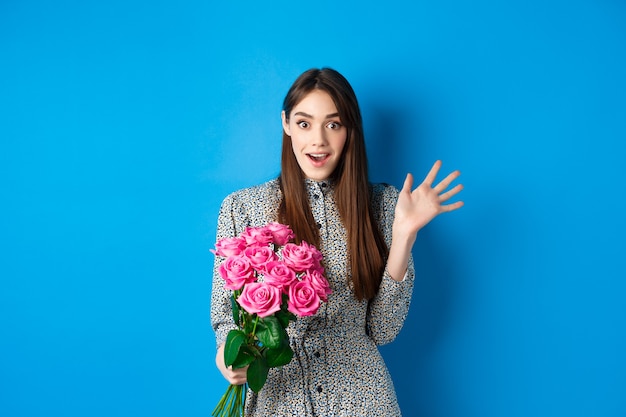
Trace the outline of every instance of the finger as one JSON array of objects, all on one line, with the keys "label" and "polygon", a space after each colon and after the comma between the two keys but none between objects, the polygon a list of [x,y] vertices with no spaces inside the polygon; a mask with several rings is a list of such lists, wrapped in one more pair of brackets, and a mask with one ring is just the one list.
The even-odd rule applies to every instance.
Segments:
[{"label": "finger", "polygon": [[244,384],[247,380],[248,379],[244,376],[243,376],[235,375],[237,376],[233,376],[227,379],[229,383],[233,384],[234,385],[240,385]]},{"label": "finger", "polygon": [[231,383],[236,384],[241,384],[246,382],[247,378],[247,367],[243,368],[239,368],[234,370],[230,369],[230,371],[228,374],[228,378],[227,378]]},{"label": "finger", "polygon": [[411,193],[411,191],[413,184],[413,178],[412,174],[408,173],[405,179],[401,192],[406,192]]},{"label": "finger", "polygon": [[437,160],[433,165],[431,169],[425,178],[423,182],[425,185],[432,186],[433,182],[434,182],[439,170],[441,166],[441,161]]},{"label": "finger", "polygon": [[459,201],[451,204],[443,205],[441,207],[442,212],[450,212],[458,209],[464,206],[464,202],[463,201]]},{"label": "finger", "polygon": [[248,367],[248,366],[236,368],[232,369],[234,368],[231,366],[228,368],[234,376],[234,374],[241,375],[246,375]]},{"label": "finger", "polygon": [[461,174],[459,170],[456,170],[451,173],[435,186],[434,189],[437,193],[440,193],[444,191],[454,180],[458,178]]},{"label": "finger", "polygon": [[444,193],[439,196],[439,200],[440,202],[444,202],[448,200],[452,197],[460,192],[464,188],[462,184],[458,184],[450,190]]},{"label": "finger", "polygon": [[241,383],[245,382],[247,379],[247,374],[245,373],[237,373],[232,375],[231,376],[231,380],[236,382]]}]

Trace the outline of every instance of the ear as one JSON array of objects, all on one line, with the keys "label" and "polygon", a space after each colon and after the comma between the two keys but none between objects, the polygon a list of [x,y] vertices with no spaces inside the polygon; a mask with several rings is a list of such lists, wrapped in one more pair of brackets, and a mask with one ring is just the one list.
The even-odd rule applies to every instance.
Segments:
[{"label": "ear", "polygon": [[283,128],[284,131],[287,136],[291,136],[289,123],[286,117],[286,114],[284,110],[281,113],[282,124]]}]

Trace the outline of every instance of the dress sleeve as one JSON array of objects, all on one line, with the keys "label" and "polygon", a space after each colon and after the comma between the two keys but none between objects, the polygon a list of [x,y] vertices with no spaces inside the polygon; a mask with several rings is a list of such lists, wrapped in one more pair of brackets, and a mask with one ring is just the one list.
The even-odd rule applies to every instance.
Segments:
[{"label": "dress sleeve", "polygon": [[[415,273],[412,254],[408,261],[408,268],[402,281],[395,281],[389,274],[386,268],[385,269],[377,295],[369,302],[367,316],[367,333],[378,346],[389,343],[395,339],[401,330],[408,314],[413,290]],[[392,228],[398,191],[395,187],[386,185],[378,198],[374,197],[374,205],[378,210],[378,218],[380,226],[388,246],[391,245]]]},{"label": "dress sleeve", "polygon": [[385,272],[378,293],[369,303],[367,318],[367,326],[369,335],[378,346],[392,342],[400,332],[408,313],[412,296],[414,280],[414,269],[412,255],[409,259],[408,269],[403,281],[395,281],[385,269]]},{"label": "dress sleeve", "polygon": [[[231,291],[224,288],[224,282],[218,272],[218,268],[225,258],[215,256],[213,271],[210,314],[212,327],[215,333],[217,347],[224,343],[229,331],[236,328],[232,315],[231,298]],[[218,217],[216,237],[216,241],[223,238],[236,236],[240,231],[239,226],[242,222],[243,213],[235,202],[235,197],[231,194],[223,200]]]}]

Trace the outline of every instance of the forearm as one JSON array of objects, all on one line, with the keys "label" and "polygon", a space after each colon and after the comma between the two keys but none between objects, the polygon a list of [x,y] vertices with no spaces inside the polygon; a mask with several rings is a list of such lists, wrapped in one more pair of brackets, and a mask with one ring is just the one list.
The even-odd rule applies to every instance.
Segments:
[{"label": "forearm", "polygon": [[387,262],[387,270],[392,279],[396,281],[401,281],[403,280],[408,267],[408,263],[413,245],[416,239],[417,233],[407,233],[399,229],[395,224],[394,226],[391,245],[389,250],[389,254]]}]

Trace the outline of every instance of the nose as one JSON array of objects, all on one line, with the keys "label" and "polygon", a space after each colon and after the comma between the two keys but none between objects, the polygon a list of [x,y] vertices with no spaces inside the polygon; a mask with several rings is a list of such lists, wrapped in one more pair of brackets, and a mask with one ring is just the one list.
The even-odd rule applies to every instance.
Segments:
[{"label": "nose", "polygon": [[325,146],[328,144],[327,133],[325,128],[326,127],[322,125],[313,133],[312,144],[312,145],[317,146]]}]

